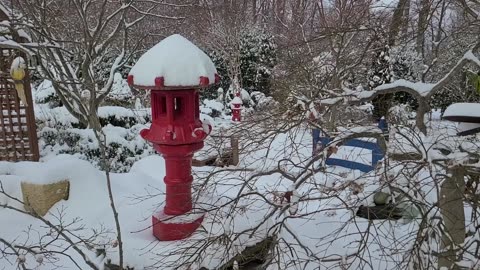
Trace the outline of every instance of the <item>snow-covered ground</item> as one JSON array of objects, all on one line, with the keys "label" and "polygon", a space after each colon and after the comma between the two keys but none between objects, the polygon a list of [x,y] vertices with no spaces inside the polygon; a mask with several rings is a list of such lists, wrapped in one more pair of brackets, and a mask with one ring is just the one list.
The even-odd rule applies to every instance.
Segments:
[{"label": "snow-covered ground", "polygon": [[[195,261],[191,269],[198,269],[202,266],[213,269],[227,262],[234,254],[274,233],[280,240],[278,246],[281,255],[277,264],[268,269],[316,269],[320,266],[331,267],[341,264],[351,264],[352,269],[365,266],[362,257],[370,263],[373,269],[389,269],[402,260],[414,242],[417,223],[405,221],[375,221],[371,223],[354,215],[353,207],[372,203],[371,194],[379,188],[381,180],[373,173],[365,175],[360,172],[341,168],[329,167],[326,172],[309,177],[298,189],[292,189],[292,182],[279,173],[272,171],[282,159],[293,161],[279,164],[290,174],[301,173],[299,163],[307,161],[311,151],[311,136],[309,130],[299,129],[280,134],[272,141],[265,141],[271,147],[243,152],[239,166],[223,168],[206,167],[194,168],[195,186],[199,206],[209,211],[202,227],[190,239],[173,242],[157,242],[151,232],[151,215],[159,210],[164,200],[164,160],[158,155],[148,156],[135,163],[128,173],[112,174],[113,189],[121,223],[126,263],[136,269],[148,268],[175,269],[186,261]],[[21,200],[20,182],[47,183],[68,179],[71,185],[69,200],[58,202],[44,218],[55,224],[61,222],[80,237],[89,238],[96,232],[101,234],[95,239],[96,248],[106,247],[108,258],[117,263],[113,217],[108,200],[105,174],[87,162],[68,155],[59,155],[41,163],[22,162],[16,163],[0,162],[0,179],[6,191]],[[58,237],[42,221],[8,209],[2,209],[0,217],[1,237],[18,245],[40,244],[45,245],[45,250],[63,250],[79,264],[81,269],[88,269],[78,254],[63,241],[57,246],[46,244]],[[46,255],[39,269],[78,269],[69,258],[58,255]],[[275,203],[272,194],[276,192],[292,190],[301,198],[297,212],[292,214],[288,211],[292,206]],[[78,244],[94,262],[102,262],[104,257],[98,258],[82,244]],[[34,267],[39,264],[33,256],[26,255],[27,267]],[[239,236],[229,238],[233,243],[232,247],[219,240],[224,234]],[[8,269],[10,263],[14,266],[16,258],[12,255],[1,262]],[[434,183],[422,172],[418,177],[428,187]],[[361,187],[360,192],[342,186],[351,182]],[[18,202],[2,199],[3,203],[22,209]],[[352,152],[348,148],[340,149],[337,155],[341,157]],[[425,195],[435,202],[434,193]],[[359,155],[355,160],[362,162],[364,155]]]},{"label": "snow-covered ground", "polygon": [[[367,221],[354,215],[359,205],[373,205],[373,193],[380,190],[389,191],[389,187],[405,188],[412,197],[435,209],[434,204],[437,200],[438,182],[434,181],[428,165],[418,171],[415,162],[402,164],[390,161],[388,174],[382,173],[381,169],[366,174],[356,171],[331,166],[314,174],[308,165],[311,160],[312,148],[311,130],[303,126],[272,133],[259,127],[253,128],[231,123],[223,114],[216,118],[206,115],[223,109],[217,101],[205,101],[202,106],[203,120],[207,119],[214,127],[214,136],[207,139],[205,149],[199,152],[196,157],[208,155],[218,150],[219,145],[229,145],[229,135],[236,134],[240,139],[240,162],[236,167],[193,167],[196,206],[208,212],[201,228],[186,240],[171,242],[158,242],[151,233],[151,215],[157,213],[163,207],[165,187],[163,180],[165,170],[163,157],[146,150],[136,157],[125,173],[111,173],[111,179],[116,205],[119,213],[126,265],[139,269],[215,269],[223,265],[245,248],[274,235],[276,243],[275,257],[268,269],[338,269],[345,267],[352,269],[393,269],[401,265],[408,265],[409,254],[416,243],[419,221],[411,219]],[[30,268],[43,269],[88,269],[86,261],[96,263],[101,270],[104,262],[118,263],[114,218],[109,204],[105,173],[83,159],[82,152],[70,155],[59,154],[60,150],[71,146],[57,143],[54,147],[43,147],[41,163],[24,162],[14,163],[0,162],[0,181],[7,194],[22,201],[21,182],[38,183],[50,183],[67,179],[71,183],[69,200],[58,202],[42,220],[14,210],[0,208],[0,239],[22,247],[32,247],[37,256],[22,248],[20,258],[25,254],[25,265]],[[391,132],[388,154],[419,152],[424,160],[430,161],[443,156],[439,148],[455,148],[461,145],[466,149],[480,149],[473,141],[458,140],[456,124],[443,121],[435,114],[434,121],[429,122],[429,137],[406,127]],[[137,123],[129,128],[107,125],[104,129],[108,143],[117,143],[133,153],[148,146],[137,133],[148,125],[149,109],[138,108],[134,110],[117,107],[101,107],[99,113],[102,118],[136,118]],[[62,108],[50,108],[45,104],[35,104],[37,120],[45,125],[40,132],[54,132],[54,126],[63,126],[80,137],[78,144],[90,146],[84,149],[96,149],[95,140],[92,131],[72,128],[72,123],[79,123]],[[371,165],[371,151],[344,146],[331,156]],[[50,222],[65,232],[89,258],[84,258],[44,222]],[[19,255],[12,254],[0,259],[0,265],[6,269],[14,269]],[[0,203],[23,210],[22,203],[0,195]],[[38,89],[39,98],[49,96],[48,83]],[[291,191],[290,203],[278,201],[278,196]],[[100,249],[106,249],[106,256],[95,254]],[[416,170],[416,174],[408,179],[405,175]],[[470,207],[466,205],[466,216],[469,221]],[[434,218],[438,211],[431,211],[429,217]],[[465,256],[465,264],[475,260]],[[348,133],[366,129],[362,128],[343,132]],[[220,134],[225,136],[224,142],[219,141]],[[54,252],[64,252],[67,256]]]}]

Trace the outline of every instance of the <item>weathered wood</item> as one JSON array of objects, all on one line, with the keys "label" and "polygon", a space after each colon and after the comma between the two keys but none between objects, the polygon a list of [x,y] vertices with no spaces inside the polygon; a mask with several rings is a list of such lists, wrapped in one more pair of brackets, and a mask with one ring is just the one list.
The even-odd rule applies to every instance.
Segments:
[{"label": "weathered wood", "polygon": [[0,78],[0,160],[11,161],[38,161],[39,157],[38,141],[34,114],[33,109],[32,95],[28,73],[23,81],[26,99],[29,106],[27,106],[20,101],[18,94],[8,72],[12,60],[16,57],[27,57],[24,53],[20,51],[6,48],[0,46],[0,70],[1,68]]},{"label": "weathered wood", "polygon": [[445,267],[448,269],[460,269],[456,263],[460,260],[457,257],[458,246],[463,244],[466,236],[465,217],[463,201],[465,185],[464,177],[465,173],[464,168],[460,166],[456,166],[449,171],[451,175],[445,179],[441,186],[439,203],[440,211],[443,219],[444,227],[444,231],[442,237],[441,247],[444,251],[439,254],[438,268]]},{"label": "weathered wood", "polygon": [[239,139],[234,135],[232,135],[231,138],[230,143],[231,141],[231,148],[232,154],[231,165],[237,166],[239,163]]}]

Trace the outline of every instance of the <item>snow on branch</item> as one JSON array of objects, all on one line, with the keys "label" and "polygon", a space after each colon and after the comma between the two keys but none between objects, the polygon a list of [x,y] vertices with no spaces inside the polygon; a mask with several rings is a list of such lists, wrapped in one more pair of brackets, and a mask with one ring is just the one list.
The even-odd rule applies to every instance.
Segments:
[{"label": "snow on branch", "polygon": [[[461,70],[465,65],[470,63],[476,65],[480,68],[480,59],[473,54],[473,48],[472,50],[467,51],[464,55],[452,69],[440,80],[436,83],[411,82],[403,79],[398,80],[391,83],[381,85],[377,87],[370,91],[365,91],[357,93],[356,97],[359,102],[363,102],[372,100],[376,96],[381,94],[392,93],[402,91],[408,92],[416,97],[420,96],[425,97],[430,97],[437,91],[445,86],[457,72]],[[478,49],[479,45],[478,44],[474,47]]]},{"label": "snow on branch", "polygon": [[472,64],[480,68],[480,59],[473,52],[477,52],[480,47],[480,41],[472,49],[468,50],[452,69],[441,79],[435,83],[412,82],[405,80],[398,80],[392,83],[385,84],[381,85],[370,91],[359,92],[355,93],[349,103],[358,104],[373,100],[377,95],[400,92],[407,92],[417,99],[419,105],[417,112],[416,124],[422,133],[426,134],[426,127],[424,123],[424,116],[428,109],[428,100],[437,92],[441,89],[443,89],[462,68],[468,64]]}]

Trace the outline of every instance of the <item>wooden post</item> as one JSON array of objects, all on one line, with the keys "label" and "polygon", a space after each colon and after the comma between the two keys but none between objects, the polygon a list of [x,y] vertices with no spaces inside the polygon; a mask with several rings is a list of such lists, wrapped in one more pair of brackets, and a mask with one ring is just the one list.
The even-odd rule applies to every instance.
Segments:
[{"label": "wooden post", "polygon": [[230,142],[232,151],[232,165],[237,166],[239,163],[239,139],[234,135],[233,134],[230,138]]},{"label": "wooden post", "polygon": [[439,254],[438,268],[446,267],[446,269],[460,269],[456,263],[459,259],[457,257],[457,246],[463,244],[465,240],[466,231],[465,224],[465,217],[463,201],[464,191],[465,187],[464,178],[465,173],[463,167],[458,166],[449,170],[450,176],[445,179],[441,186],[439,202],[440,211],[443,218],[444,226],[444,233],[441,240],[441,247],[444,251]]}]

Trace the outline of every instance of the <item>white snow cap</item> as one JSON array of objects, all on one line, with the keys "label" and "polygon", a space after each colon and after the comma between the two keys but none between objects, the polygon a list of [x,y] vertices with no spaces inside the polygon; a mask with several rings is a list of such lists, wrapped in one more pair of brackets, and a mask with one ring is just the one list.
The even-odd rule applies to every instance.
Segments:
[{"label": "white snow cap", "polygon": [[242,105],[243,103],[243,102],[241,98],[237,96],[235,96],[233,100],[232,99],[231,103],[237,105]]},{"label": "white snow cap", "polygon": [[131,70],[129,74],[129,83],[140,87],[142,86],[152,88],[156,85],[156,78],[163,78],[163,85],[167,87],[184,86],[201,86],[200,77],[208,78],[208,84],[214,84],[217,71],[211,59],[200,49],[188,40],[179,34],[175,34],[164,39],[142,55],[135,65]]},{"label": "white snow cap", "polygon": [[447,118],[462,117],[467,117],[480,118],[480,104],[478,103],[457,103],[450,105],[445,111],[443,117],[449,119]]}]

